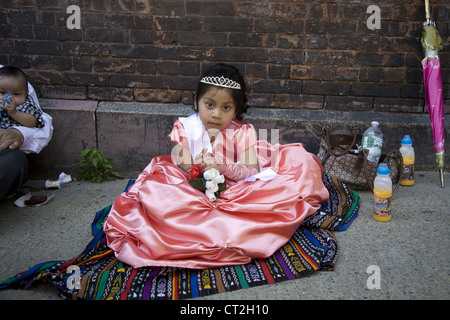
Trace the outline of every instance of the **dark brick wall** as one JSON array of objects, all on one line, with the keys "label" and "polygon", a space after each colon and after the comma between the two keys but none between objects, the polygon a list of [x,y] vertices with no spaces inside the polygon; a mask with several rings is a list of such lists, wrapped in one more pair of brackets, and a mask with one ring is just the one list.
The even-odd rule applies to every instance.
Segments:
[{"label": "dark brick wall", "polygon": [[[262,1],[148,0],[95,1],[30,0],[2,0],[0,11],[0,63],[16,65],[25,70],[42,98],[56,99],[133,101],[190,104],[197,79],[208,66],[217,62],[229,62],[240,68],[248,82],[251,105],[260,107],[419,113],[426,112],[423,100],[423,76],[420,62],[423,57],[420,41],[425,14],[423,0],[406,0]],[[432,0],[431,5],[432,18],[435,22],[446,47],[440,52],[446,112],[450,114],[450,58],[449,47],[450,25],[448,0]],[[381,29],[370,30],[365,23],[372,13],[366,13],[369,5],[378,5],[381,11]],[[81,10],[80,29],[69,29],[66,22],[72,14],[65,11],[69,5],[78,5]]]}]

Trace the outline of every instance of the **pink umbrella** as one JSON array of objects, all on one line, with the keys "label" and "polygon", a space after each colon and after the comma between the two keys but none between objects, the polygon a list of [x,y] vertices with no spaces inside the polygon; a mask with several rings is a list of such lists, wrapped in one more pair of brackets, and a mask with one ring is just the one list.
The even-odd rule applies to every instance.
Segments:
[{"label": "pink umbrella", "polygon": [[424,73],[425,103],[430,115],[431,123],[436,159],[436,163],[440,173],[441,186],[444,187],[443,171],[444,165],[444,148],[445,144],[444,127],[444,108],[441,71],[440,62],[438,52],[443,48],[443,44],[438,32],[435,27],[435,23],[430,20],[429,5],[428,0],[425,0],[425,7],[427,20],[424,25],[423,35],[421,41],[425,56],[422,62]]}]

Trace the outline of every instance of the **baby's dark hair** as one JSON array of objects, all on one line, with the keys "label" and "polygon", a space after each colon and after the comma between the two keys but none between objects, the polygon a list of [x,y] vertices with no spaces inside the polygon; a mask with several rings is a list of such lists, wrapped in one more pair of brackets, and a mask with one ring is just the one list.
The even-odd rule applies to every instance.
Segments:
[{"label": "baby's dark hair", "polygon": [[247,103],[246,91],[246,87],[244,79],[238,69],[231,65],[220,63],[209,68],[203,75],[201,79],[205,77],[220,77],[222,76],[226,78],[234,81],[240,84],[241,89],[233,89],[218,87],[208,84],[203,83],[199,81],[197,91],[195,98],[196,103],[198,106],[199,99],[212,87],[228,90],[228,91],[232,97],[236,107],[235,116],[236,120],[242,120],[243,114],[247,112],[248,108]]},{"label": "baby's dark hair", "polygon": [[0,68],[0,77],[3,76],[19,78],[22,78],[24,81],[25,88],[27,88],[28,79],[27,78],[26,74],[19,68],[12,66],[5,66]]}]

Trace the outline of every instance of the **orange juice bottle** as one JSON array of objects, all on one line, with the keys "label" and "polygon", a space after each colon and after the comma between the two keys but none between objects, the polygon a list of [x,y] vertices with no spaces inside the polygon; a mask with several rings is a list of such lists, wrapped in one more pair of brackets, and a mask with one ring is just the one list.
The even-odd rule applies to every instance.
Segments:
[{"label": "orange juice bottle", "polygon": [[414,186],[414,164],[415,158],[414,149],[412,146],[412,140],[409,135],[405,135],[401,142],[400,154],[402,154],[403,162],[403,169],[400,184],[403,186]]},{"label": "orange juice bottle", "polygon": [[376,221],[381,222],[387,222],[391,220],[391,208],[392,186],[392,181],[389,174],[390,170],[386,163],[381,163],[377,169],[377,175],[374,181],[374,208],[373,217]]}]

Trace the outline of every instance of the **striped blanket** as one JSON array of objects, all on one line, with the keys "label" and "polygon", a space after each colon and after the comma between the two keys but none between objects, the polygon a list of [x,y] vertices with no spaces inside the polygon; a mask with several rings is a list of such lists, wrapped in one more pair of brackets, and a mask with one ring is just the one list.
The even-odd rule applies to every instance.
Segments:
[{"label": "striped blanket", "polygon": [[[166,267],[148,267],[134,268],[116,259],[112,250],[108,248],[102,226],[112,206],[109,206],[97,212],[92,225],[93,239],[79,256],[67,261],[57,261],[45,262],[0,283],[0,289],[11,288],[27,289],[34,283],[40,280],[52,283],[59,295],[68,299],[111,300],[148,300],[152,299],[171,300],[200,297],[233,290],[270,284],[306,276],[318,270],[333,270],[337,257],[337,244],[333,231],[345,231],[358,214],[359,206],[359,196],[347,186],[324,174],[323,180],[330,193],[330,199],[314,214],[306,219],[288,242],[271,256],[264,259],[253,259],[249,264],[211,268],[201,270]],[[130,180],[126,189],[135,181]]]}]

